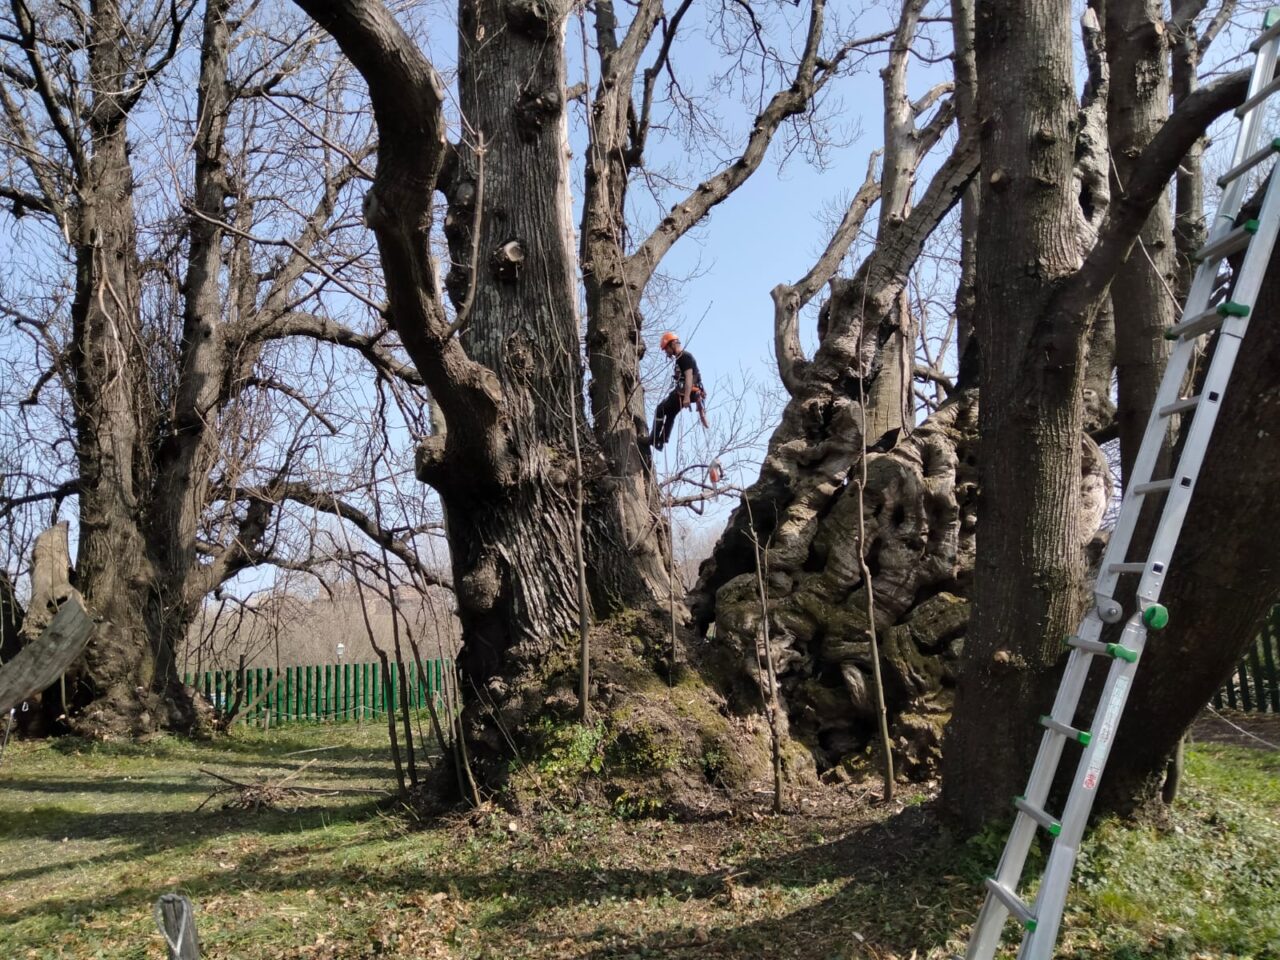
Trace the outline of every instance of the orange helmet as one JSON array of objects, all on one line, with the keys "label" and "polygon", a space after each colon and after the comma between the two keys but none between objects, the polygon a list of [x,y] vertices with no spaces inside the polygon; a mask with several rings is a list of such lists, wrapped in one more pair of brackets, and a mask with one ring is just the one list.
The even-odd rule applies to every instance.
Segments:
[{"label": "orange helmet", "polygon": [[660,350],[665,351],[670,344],[674,342],[678,342],[679,339],[676,333],[668,331],[661,335],[659,343]]}]

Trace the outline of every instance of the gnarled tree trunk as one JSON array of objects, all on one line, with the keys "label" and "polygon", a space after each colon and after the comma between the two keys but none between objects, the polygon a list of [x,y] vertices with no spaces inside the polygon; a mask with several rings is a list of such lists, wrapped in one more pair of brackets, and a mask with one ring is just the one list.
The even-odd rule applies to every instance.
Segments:
[{"label": "gnarled tree trunk", "polygon": [[76,421],[80,514],[77,579],[89,609],[101,620],[71,694],[73,700],[90,699],[76,723],[84,732],[106,736],[150,729],[161,719],[136,691],[165,690],[171,678],[172,661],[159,669],[151,656],[146,617],[146,586],[154,575],[142,525],[142,510],[150,477],[144,453],[153,416],[142,351],[133,185],[127,140],[127,115],[119,88],[131,65],[127,54],[128,35],[117,3],[99,5],[92,22],[87,71],[93,101],[89,110],[87,155],[73,240],[76,250],[76,292],[72,307]]},{"label": "gnarled tree trunk", "polygon": [[[365,201],[365,218],[377,237],[389,301],[387,313],[440,410],[438,431],[418,446],[418,477],[438,491],[444,505],[464,644],[460,661],[468,685],[466,719],[483,775],[492,782],[505,776],[506,736],[540,710],[547,676],[571,662],[579,616],[575,554],[573,423],[583,424],[581,382],[566,130],[563,37],[568,4],[463,0],[459,7],[461,104],[474,149],[446,144],[441,78],[380,2],[301,0],[300,5],[334,37],[368,83],[379,133],[378,173]],[[451,202],[446,230],[456,266],[447,286],[458,310],[454,323],[446,315],[431,253],[432,195],[439,186]]]},{"label": "gnarled tree trunk", "polygon": [[[832,276],[868,208],[882,193],[871,170],[819,262],[798,284],[775,287],[775,341],[781,378],[791,397],[769,442],[759,479],[746,490],[690,597],[697,620],[704,629],[714,621],[716,642],[736,651],[751,670],[760,611],[755,591],[754,540],[767,545],[771,646],[791,730],[814,754],[820,767],[834,766],[862,748],[874,727],[866,591],[861,571],[857,497],[852,478],[883,426],[904,426],[903,411],[911,380],[901,372],[904,295],[908,273],[929,233],[961,196],[976,167],[976,143],[963,138],[911,208],[911,185],[920,161],[955,116],[948,102],[918,130],[914,121],[928,106],[904,102],[905,63],[921,5],[908,3],[903,12],[886,76],[887,138],[884,175],[890,209],[880,217],[877,248],[851,279],[834,280],[819,318],[819,346],[811,361],[803,356],[797,326],[799,311]],[[956,473],[973,460],[962,451],[976,410],[959,398],[887,452],[869,454],[865,550],[876,598],[876,625],[883,633],[889,708],[901,742],[922,770],[938,737],[920,736],[920,720],[904,714],[936,712],[937,686],[950,673],[944,663],[964,618],[964,604],[952,595],[959,558],[972,538],[961,530],[972,482],[956,484]],[[917,617],[904,617],[914,602],[922,603]]]}]

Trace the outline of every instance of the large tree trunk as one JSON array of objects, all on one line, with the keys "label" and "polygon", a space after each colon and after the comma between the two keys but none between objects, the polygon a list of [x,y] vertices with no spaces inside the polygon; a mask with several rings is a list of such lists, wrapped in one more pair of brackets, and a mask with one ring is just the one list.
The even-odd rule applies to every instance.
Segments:
[{"label": "large tree trunk", "polygon": [[[877,249],[851,279],[834,280],[819,319],[820,345],[812,360],[804,359],[797,328],[798,309],[830,278],[880,188],[870,173],[817,265],[796,284],[774,288],[775,336],[780,375],[791,396],[772,438],[758,479],[744,493],[691,595],[695,614],[703,628],[714,620],[716,641],[752,663],[760,613],[755,581],[755,539],[766,546],[771,646],[791,729],[814,753],[820,767],[834,766],[862,749],[874,728],[867,591],[860,566],[864,548],[873,583],[876,626],[883,631],[889,710],[908,768],[926,766],[938,737],[919,734],[937,719],[937,686],[949,677],[950,642],[964,619],[964,605],[950,594],[969,537],[964,524],[973,483],[955,481],[973,459],[962,451],[976,411],[967,400],[953,402],[886,453],[869,455],[865,533],[858,529],[856,477],[873,434],[871,402],[878,396],[890,422],[902,425],[902,392],[910,383],[897,368],[892,345],[901,335],[902,296],[909,271],[929,233],[961,197],[976,165],[976,143],[964,137],[910,210],[910,181],[921,157],[953,116],[948,106],[915,137],[899,129],[885,159],[894,163],[895,214],[881,217]],[[894,57],[905,59],[918,7],[908,7],[900,24]],[[890,72],[888,90],[902,90],[903,75]],[[921,604],[918,617],[904,616],[916,600]],[[891,391],[877,386],[884,376],[894,385]]]},{"label": "large tree trunk", "polygon": [[[1167,196],[1162,196],[1146,221],[1136,243],[1111,285],[1115,335],[1115,364],[1118,381],[1117,418],[1123,482],[1127,484],[1141,442],[1169,352],[1163,331],[1175,321],[1179,309],[1173,298],[1175,263],[1171,213]],[[1168,55],[1162,5],[1158,0],[1107,0],[1105,34],[1110,73],[1107,113],[1115,196],[1123,196],[1141,151],[1148,145],[1169,115],[1169,90]],[[1168,472],[1157,466],[1155,475],[1162,476]],[[1160,462],[1168,464],[1167,448]]]},{"label": "large tree trunk", "polygon": [[1084,605],[1078,587],[1084,572],[1082,547],[1093,531],[1081,528],[1080,495],[1083,339],[1067,331],[1045,331],[1041,325],[1056,287],[1078,268],[1080,253],[1073,174],[1077,105],[1067,92],[1073,90],[1071,4],[1065,0],[979,0],[976,48],[979,83],[979,113],[984,119],[982,195],[979,217],[976,327],[982,350],[980,385],[980,480],[982,496],[978,517],[978,558],[972,595],[974,604],[943,766],[947,809],[972,826],[994,814],[993,799],[1013,797],[1021,786],[1040,731],[1030,720],[1045,701],[1047,668],[1057,659],[1062,637],[1072,630]]},{"label": "large tree trunk", "polygon": [[[568,4],[522,5],[486,0],[465,0],[460,5],[459,83],[463,116],[485,143],[478,262],[469,322],[461,337],[471,358],[495,372],[504,395],[501,429],[511,477],[494,496],[474,496],[469,478],[455,469],[441,485],[464,639],[460,665],[482,700],[471,699],[471,718],[496,761],[508,748],[487,712],[495,706],[509,731],[539,706],[525,695],[539,688],[557,653],[565,653],[578,625],[577,572],[573,524],[572,404],[578,407],[576,422],[584,425],[575,274],[575,247],[570,208],[565,90],[564,33]],[[445,412],[450,435],[460,429]]]},{"label": "large tree trunk", "polygon": [[588,516],[587,547],[592,572],[593,602],[602,614],[628,603],[639,604],[665,596],[670,586],[665,525],[648,455],[639,441],[648,435],[644,391],[640,381],[640,362],[643,356],[641,300],[647,278],[628,268],[626,202],[630,174],[642,158],[643,142],[634,142],[636,108],[630,93],[639,61],[662,11],[662,3],[648,0],[637,7],[632,24],[620,46],[613,4],[605,0],[594,7],[602,75],[591,102],[590,140],[584,169],[585,189],[581,237],[582,270],[587,316],[587,353],[590,370],[589,390],[596,443],[604,458],[605,470],[595,483]]},{"label": "large tree trunk", "polygon": [[[155,573],[149,595],[147,622],[158,673],[168,682],[167,697],[174,708],[171,725],[188,727],[196,718],[176,676],[176,660],[188,630],[213,582],[199,564],[196,547],[199,521],[209,498],[209,485],[220,454],[217,416],[229,388],[227,345],[221,333],[224,297],[223,219],[230,194],[224,138],[232,99],[227,75],[231,32],[226,18],[231,0],[208,0],[202,39],[196,134],[194,140],[194,211],[188,219],[189,250],[183,288],[183,316],[177,385],[169,417],[154,445],[154,482],[145,524]],[[248,375],[254,353],[251,349],[238,358],[240,380]]]},{"label": "large tree trunk", "polygon": [[[888,431],[905,427],[911,377],[902,365],[913,349],[904,294],[907,276],[927,236],[961,197],[976,167],[976,142],[966,134],[912,206],[912,190],[919,163],[956,116],[950,100],[918,128],[915,122],[933,101],[927,98],[913,105],[906,95],[906,67],[922,4],[912,2],[901,13],[884,78],[886,119],[883,182],[876,183],[873,164],[825,251],[805,278],[774,288],[775,340],[780,376],[791,397],[769,444],[759,478],[743,494],[691,597],[696,618],[704,628],[715,621],[715,639],[751,665],[761,613],[755,585],[755,540],[766,546],[771,647],[791,732],[811,750],[820,768],[833,767],[861,751],[876,728],[869,637],[871,615],[884,638],[882,656],[890,720],[907,773],[923,772],[936,757],[940,685],[952,681],[953,639],[965,620],[965,604],[954,595],[963,554],[971,548],[971,481],[955,482],[973,460],[965,451],[976,414],[969,397],[951,403],[885,454],[864,452]],[[799,310],[831,279],[871,204],[882,200],[877,249],[850,278],[831,280],[831,297],[819,311],[819,348],[810,361],[803,354],[798,329]],[[868,456],[865,537],[858,523],[858,479],[864,455]],[[860,563],[864,552],[873,583],[865,584]],[[873,614],[867,609],[869,587],[876,598]]]},{"label": "large tree trunk", "polygon": [[[387,313],[439,409],[438,431],[418,445],[417,476],[438,491],[444,504],[463,642],[467,726],[485,779],[495,782],[507,775],[508,736],[519,736],[523,721],[542,712],[548,677],[572,663],[579,614],[573,500],[577,487],[574,424],[585,425],[569,187],[565,89],[564,33],[568,4],[463,0],[459,7],[459,90],[470,146],[449,147],[445,137],[444,86],[434,69],[378,0],[300,0],[300,5],[330,33],[368,83],[379,135],[377,176],[364,204],[365,220],[376,234],[389,301]],[[458,312],[452,323],[446,314],[431,248],[432,194],[439,186],[450,200],[446,231],[455,264],[447,285]],[[591,438],[584,432],[575,439],[587,450]]]},{"label": "large tree trunk", "polygon": [[102,622],[90,645],[71,699],[85,708],[75,723],[85,733],[106,736],[151,730],[159,719],[136,691],[164,689],[170,677],[156,672],[146,624],[147,585],[154,576],[139,518],[150,476],[145,452],[151,400],[142,352],[132,173],[128,154],[126,115],[119,101],[120,78],[128,75],[127,36],[117,4],[109,1],[96,8],[90,40],[87,72],[93,99],[89,112],[89,154],[81,185],[81,205],[73,239],[76,246],[76,291],[72,309],[77,449],[80,471],[77,579],[88,606]]}]

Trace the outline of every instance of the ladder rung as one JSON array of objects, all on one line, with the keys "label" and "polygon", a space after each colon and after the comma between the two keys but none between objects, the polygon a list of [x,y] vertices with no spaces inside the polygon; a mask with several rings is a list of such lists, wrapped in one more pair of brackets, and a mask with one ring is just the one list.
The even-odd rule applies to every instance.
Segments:
[{"label": "ladder rung", "polygon": [[1248,48],[1250,53],[1255,53],[1263,47],[1268,42],[1280,35],[1280,19],[1275,24],[1266,29]]},{"label": "ladder rung", "polygon": [[1135,495],[1145,495],[1153,493],[1160,493],[1168,491],[1173,486],[1173,479],[1169,478],[1135,485],[1133,491]]},{"label": "ladder rung", "polygon": [[1272,80],[1260,89],[1258,93],[1248,99],[1236,109],[1235,114],[1236,118],[1243,118],[1247,113],[1267,99],[1280,88],[1280,78]]},{"label": "ladder rung", "polygon": [[1224,258],[1244,248],[1258,229],[1258,220],[1248,220],[1242,225],[1231,230],[1220,238],[1209,243],[1194,254],[1194,259],[1201,261],[1208,261]]},{"label": "ladder rung", "polygon": [[[1138,655],[1135,651],[1116,643],[1107,643],[1086,640],[1072,635],[1065,640],[1066,644],[1091,654],[1100,655],[1106,655],[1132,663],[1136,661]],[[1145,564],[1111,564],[1108,569],[1112,572],[1140,572],[1145,568]],[[1137,568],[1134,570],[1117,570],[1121,567],[1128,568]]]},{"label": "ladder rung", "polygon": [[1160,417],[1168,417],[1196,407],[1199,403],[1201,399],[1201,395],[1196,395],[1191,397],[1185,398],[1179,400],[1161,407],[1158,412]]},{"label": "ladder rung", "polygon": [[1269,143],[1242,161],[1218,179],[1218,187],[1225,187],[1231,182],[1261,163],[1280,150],[1280,137],[1272,139]]},{"label": "ladder rung", "polygon": [[1229,317],[1248,317],[1252,309],[1247,305],[1231,301],[1227,301],[1179,323],[1167,329],[1164,335],[1165,339],[1176,340],[1182,337],[1191,337],[1215,330]]},{"label": "ladder rung", "polygon": [[1031,804],[1023,797],[1019,796],[1014,798],[1014,806],[1019,810],[1034,820],[1052,836],[1057,837],[1061,831],[1061,823],[1042,809]]},{"label": "ladder rung", "polygon": [[1177,340],[1183,337],[1190,337],[1197,336],[1218,329],[1226,318],[1215,308],[1203,312],[1189,319],[1185,320],[1170,327],[1165,331],[1164,336],[1166,340]]},{"label": "ladder rung", "polygon": [[985,883],[989,892],[1002,902],[1005,906],[1028,931],[1035,931],[1037,922],[1029,907],[1013,892],[993,878],[988,878]]},{"label": "ladder rung", "polygon": [[1130,573],[1141,573],[1145,571],[1147,565],[1143,562],[1122,562],[1109,564],[1108,570],[1109,572],[1121,574]]},{"label": "ladder rung", "polygon": [[1063,736],[1074,740],[1083,746],[1087,746],[1091,739],[1091,733],[1077,729],[1053,719],[1051,716],[1045,715],[1039,718],[1040,724],[1046,728]]}]

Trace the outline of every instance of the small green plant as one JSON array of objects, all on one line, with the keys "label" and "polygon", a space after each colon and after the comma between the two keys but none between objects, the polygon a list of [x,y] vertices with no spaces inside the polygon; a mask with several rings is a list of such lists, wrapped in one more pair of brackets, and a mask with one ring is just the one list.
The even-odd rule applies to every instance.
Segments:
[{"label": "small green plant", "polygon": [[663,806],[662,801],[656,798],[623,791],[613,800],[613,810],[616,815],[624,819],[644,819],[656,816],[662,812]]},{"label": "small green plant", "polygon": [[720,781],[727,765],[727,757],[718,744],[706,744],[701,755],[701,760],[704,776],[709,783],[716,783]]},{"label": "small green plant", "polygon": [[552,779],[571,778],[587,774],[598,774],[603,770],[606,744],[606,729],[603,721],[588,725],[558,722],[548,717],[541,717],[535,726],[535,733],[540,742],[537,765],[539,773]]}]

